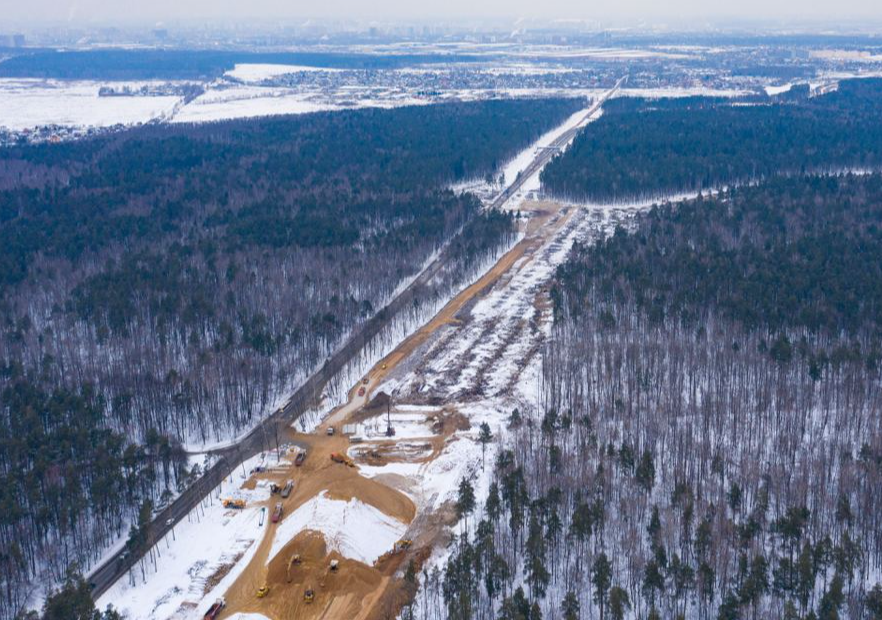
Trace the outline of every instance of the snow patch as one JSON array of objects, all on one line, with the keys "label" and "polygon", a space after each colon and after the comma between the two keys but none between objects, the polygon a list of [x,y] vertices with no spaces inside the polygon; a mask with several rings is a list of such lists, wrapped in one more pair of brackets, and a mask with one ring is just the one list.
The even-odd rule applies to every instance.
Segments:
[{"label": "snow patch", "polygon": [[313,530],[323,535],[329,548],[348,558],[371,565],[403,536],[407,528],[407,524],[387,515],[374,507],[354,498],[348,501],[331,499],[326,492],[311,499],[282,521],[275,533],[269,557],[269,562],[299,533],[306,530]]}]

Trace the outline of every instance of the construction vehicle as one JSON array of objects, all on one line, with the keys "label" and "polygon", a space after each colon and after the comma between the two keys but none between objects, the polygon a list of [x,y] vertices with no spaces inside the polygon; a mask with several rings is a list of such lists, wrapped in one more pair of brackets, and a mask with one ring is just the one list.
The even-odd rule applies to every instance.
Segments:
[{"label": "construction vehicle", "polygon": [[408,539],[403,539],[396,542],[393,547],[393,553],[400,553],[406,551],[412,544],[412,540]]},{"label": "construction vehicle", "polygon": [[311,588],[308,588],[304,593],[304,602],[308,604],[311,604],[314,600],[315,597],[314,592]]},{"label": "construction vehicle", "polygon": [[286,569],[286,579],[287,583],[291,583],[291,569],[292,565],[300,565],[302,561],[300,554],[293,554],[289,560]]},{"label": "construction vehicle", "polygon": [[223,508],[234,509],[243,509],[246,507],[246,503],[244,499],[239,499],[227,498],[222,501]]},{"label": "construction vehicle", "polygon": [[302,449],[297,455],[295,459],[295,466],[300,467],[303,463],[306,457],[306,451]]},{"label": "construction vehicle", "polygon": [[326,434],[329,436],[333,436],[335,433],[335,429],[333,426],[329,426],[328,428],[327,426]]},{"label": "construction vehicle", "polygon": [[359,397],[363,397],[365,395],[366,391],[365,387],[363,386],[359,388],[357,394]]},{"label": "construction vehicle", "polygon": [[275,483],[270,483],[270,488],[271,494],[276,494],[280,493],[281,489],[279,485]]},{"label": "construction vehicle", "polygon": [[204,620],[215,620],[219,616],[221,612],[226,606],[225,599],[219,598],[211,606],[207,611],[204,616]]},{"label": "construction vehicle", "polygon": [[382,370],[386,370],[387,368],[387,364],[384,362],[381,367]]},{"label": "construction vehicle", "polygon": [[280,492],[282,498],[288,498],[293,490],[294,485],[294,481],[289,479],[286,484],[284,488]]},{"label": "construction vehicle", "polygon": [[354,462],[346,454],[335,452],[330,455],[331,460],[337,463],[345,464],[349,467],[355,467]]},{"label": "construction vehicle", "polygon": [[362,384],[364,385],[368,385],[369,381],[369,379],[366,375],[362,380]]},{"label": "construction vehicle", "polygon": [[256,593],[256,598],[264,598],[268,595],[269,591],[270,590],[268,585],[265,584],[259,588]]},{"label": "construction vehicle", "polygon": [[277,502],[275,506],[270,520],[274,523],[278,523],[281,519],[283,508],[282,502]]},{"label": "construction vehicle", "polygon": [[337,572],[339,567],[339,561],[335,559],[330,561],[330,563],[329,568],[331,572]]}]

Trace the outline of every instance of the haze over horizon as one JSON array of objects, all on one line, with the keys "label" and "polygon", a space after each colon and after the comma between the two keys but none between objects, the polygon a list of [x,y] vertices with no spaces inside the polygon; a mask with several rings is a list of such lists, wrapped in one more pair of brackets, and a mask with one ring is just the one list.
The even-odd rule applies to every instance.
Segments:
[{"label": "haze over horizon", "polygon": [[614,5],[576,2],[572,0],[548,0],[538,3],[521,0],[429,0],[418,4],[394,0],[376,0],[370,4],[354,0],[327,0],[319,4],[278,0],[255,0],[245,4],[232,0],[192,0],[183,3],[171,0],[155,0],[149,3],[122,3],[105,0],[36,0],[26,3],[3,0],[1,26],[4,21],[30,24],[67,22],[72,24],[107,23],[125,24],[200,20],[208,23],[235,20],[253,21],[276,20],[288,21],[312,19],[348,20],[464,20],[509,19],[582,20],[592,22],[698,24],[705,22],[757,22],[788,20],[824,27],[827,20],[831,27],[861,20],[880,21],[878,4],[872,0],[842,0],[838,2],[783,0],[771,3],[760,0],[745,0],[734,5],[724,0],[675,0],[662,6],[649,0],[625,0]]}]

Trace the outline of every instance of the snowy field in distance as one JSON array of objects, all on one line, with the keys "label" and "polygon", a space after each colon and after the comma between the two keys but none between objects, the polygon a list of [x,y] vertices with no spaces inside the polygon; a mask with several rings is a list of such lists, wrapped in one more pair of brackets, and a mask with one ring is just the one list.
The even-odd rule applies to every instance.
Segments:
[{"label": "snowy field in distance", "polygon": [[[99,97],[98,93],[103,83],[88,81],[72,81],[25,79],[0,79],[0,128],[18,131],[46,125],[56,125],[86,127],[105,127],[121,124],[129,125],[147,122],[162,115],[170,113],[180,98],[173,96],[125,96]],[[124,87],[127,83],[113,83],[117,87]],[[144,83],[130,84],[138,87]]]}]

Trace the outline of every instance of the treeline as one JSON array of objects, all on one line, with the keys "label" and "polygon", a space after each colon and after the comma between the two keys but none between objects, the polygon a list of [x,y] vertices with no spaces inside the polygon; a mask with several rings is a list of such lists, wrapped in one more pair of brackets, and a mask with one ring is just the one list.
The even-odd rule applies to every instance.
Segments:
[{"label": "treeline", "polygon": [[0,152],[0,325],[0,410],[2,414],[2,518],[3,617],[13,613],[29,594],[26,584],[38,574],[43,583],[60,580],[73,560],[86,567],[151,502],[158,504],[195,475],[185,467],[187,447],[232,437],[258,421],[334,350],[345,336],[376,311],[441,248],[448,245],[451,265],[420,294],[428,301],[447,294],[477,265],[514,238],[513,221],[501,213],[481,213],[478,199],[444,189],[449,181],[487,174],[576,109],[575,100],[489,102],[386,111],[371,110],[171,128],[151,127],[70,144],[17,147]]},{"label": "treeline", "polygon": [[476,62],[487,58],[458,54],[386,54],[318,52],[263,52],[153,49],[133,50],[108,49],[104,50],[72,50],[62,51],[46,49],[29,50],[24,54],[21,49],[9,48],[10,57],[0,65],[0,77],[111,80],[207,80],[219,77],[238,63],[279,64],[325,68],[358,69],[390,69],[427,64]]},{"label": "treeline", "polygon": [[621,229],[603,243],[578,246],[553,282],[555,324],[543,360],[540,410],[512,412],[487,495],[478,498],[468,481],[462,481],[457,507],[464,520],[444,572],[426,575],[426,592],[409,610],[419,617],[530,620],[542,618],[680,618],[697,619],[880,620],[882,611],[882,371],[877,361],[879,307],[873,292],[882,256],[876,243],[882,177],[785,178],[674,207],[664,205],[637,217],[628,233]]},{"label": "treeline", "polygon": [[602,202],[654,198],[677,192],[705,190],[752,182],[776,175],[833,170],[878,168],[882,161],[882,79],[841,81],[837,92],[810,98],[800,89],[783,97],[770,100],[751,99],[737,102],[708,98],[693,98],[683,101],[614,100],[605,106],[605,115],[582,132],[566,152],[556,157],[542,173],[543,188],[553,195],[569,199]]}]

